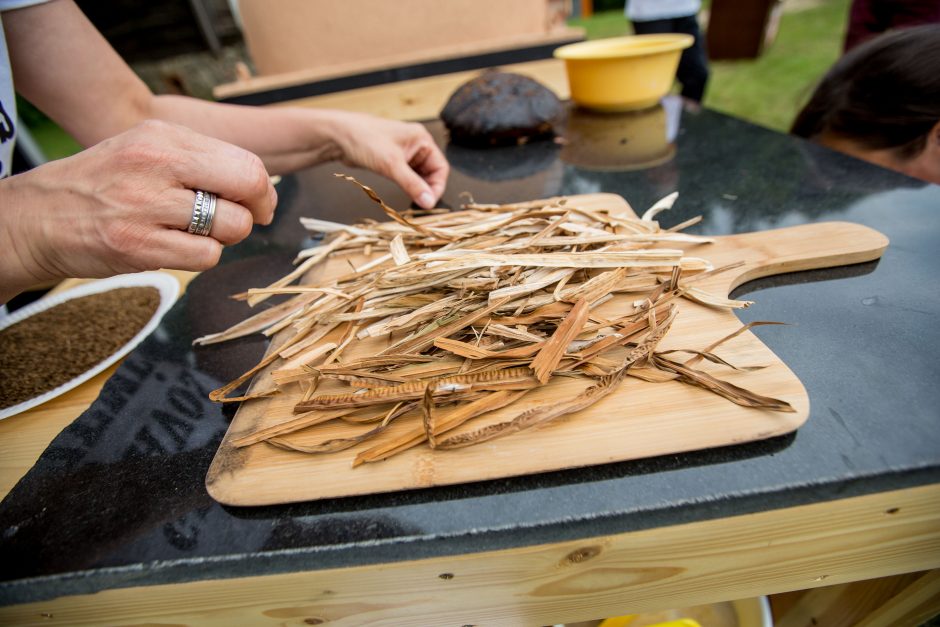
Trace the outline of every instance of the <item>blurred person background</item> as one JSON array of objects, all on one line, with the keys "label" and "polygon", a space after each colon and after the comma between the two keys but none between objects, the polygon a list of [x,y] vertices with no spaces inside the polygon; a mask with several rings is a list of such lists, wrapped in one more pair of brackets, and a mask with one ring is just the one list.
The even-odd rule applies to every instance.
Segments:
[{"label": "blurred person background", "polygon": [[702,102],[709,77],[708,60],[705,44],[698,22],[698,14],[701,8],[701,0],[626,0],[625,12],[632,24],[634,32],[638,35],[668,33],[679,33],[691,35],[694,39],[693,45],[682,52],[677,72],[677,79],[681,85],[681,96],[698,104]]},{"label": "blurred person background", "polygon": [[847,154],[940,185],[940,23],[892,31],[874,38],[854,48],[839,60],[822,79],[808,102],[795,118],[791,132]]}]

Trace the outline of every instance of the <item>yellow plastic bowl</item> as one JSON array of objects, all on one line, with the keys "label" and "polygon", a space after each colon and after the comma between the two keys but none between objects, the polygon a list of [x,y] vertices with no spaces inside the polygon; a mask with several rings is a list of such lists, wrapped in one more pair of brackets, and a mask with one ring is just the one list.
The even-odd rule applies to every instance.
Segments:
[{"label": "yellow plastic bowl", "polygon": [[657,103],[661,97],[668,93],[675,77],[682,50],[691,46],[694,41],[693,36],[682,34],[654,34],[594,40],[563,46],[554,51],[554,56],[565,61],[571,96],[575,103],[588,108],[605,111],[623,111],[647,108]]}]

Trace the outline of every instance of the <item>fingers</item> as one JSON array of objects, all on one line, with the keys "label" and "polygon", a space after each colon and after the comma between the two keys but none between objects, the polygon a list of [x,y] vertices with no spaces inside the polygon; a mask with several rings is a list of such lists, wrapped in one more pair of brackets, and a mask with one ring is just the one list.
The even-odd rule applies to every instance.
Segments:
[{"label": "fingers", "polygon": [[[266,170],[258,157],[234,145],[209,137],[200,135],[186,128],[159,122],[141,124],[136,131],[150,141],[159,141],[153,137],[155,133],[169,143],[166,147],[173,150],[172,156],[167,159],[171,175],[181,188],[167,190],[172,207],[163,223],[173,231],[166,235],[166,244],[175,247],[178,253],[185,251],[186,266],[191,269],[218,257],[222,245],[231,245],[241,241],[249,234],[253,223],[269,224],[272,220],[277,196]],[[187,232],[193,214],[195,195],[195,189],[217,194],[216,208],[208,237]]]},{"label": "fingers", "polygon": [[[414,155],[409,164],[426,182],[429,186],[435,203],[444,192],[449,172],[449,165],[444,155],[432,139],[429,144],[422,145],[421,149]],[[423,207],[431,208],[433,205]]]},{"label": "fingers", "polygon": [[406,145],[401,159],[388,163],[389,169],[388,175],[421,207],[427,209],[433,208],[445,189],[449,166],[443,154],[426,130],[420,126],[416,128],[418,136],[411,146]]},{"label": "fingers", "polygon": [[[224,245],[232,245],[241,241],[250,234],[252,228],[253,216],[246,208],[236,203],[221,198],[217,198],[215,211],[210,230],[209,236]],[[188,228],[192,219],[195,201],[195,193],[191,190],[175,190],[168,194],[167,204],[172,208],[167,212],[164,225],[172,229],[185,232],[189,235]],[[205,236],[190,235],[195,238]]]},{"label": "fingers", "polygon": [[223,247],[221,243],[212,237],[193,235],[183,230],[165,228],[151,230],[142,245],[137,248],[134,255],[134,270],[163,268],[193,271],[203,271],[213,267],[218,263]]},{"label": "fingers", "polygon": [[412,200],[421,207],[426,209],[433,208],[437,198],[430,187],[421,176],[416,173],[405,160],[399,160],[390,164],[390,171],[386,174],[405,191]]},{"label": "fingers", "polygon": [[135,128],[136,134],[166,151],[165,160],[172,176],[182,188],[199,189],[217,194],[219,198],[239,204],[249,211],[255,223],[270,224],[277,201],[277,195],[264,166],[259,157],[237,146],[206,136],[201,135],[184,127],[155,121],[147,121]]},{"label": "fingers", "polygon": [[162,268],[201,271],[211,268],[218,263],[224,245],[234,244],[247,237],[252,227],[252,217],[250,212],[239,204],[218,198],[209,235],[198,235],[188,232],[195,196],[191,191],[178,190],[165,202],[172,203],[172,209],[164,213],[163,218],[156,223],[146,224],[132,223],[133,226],[116,227],[117,234],[110,239],[129,267],[114,267],[115,272]]},{"label": "fingers", "polygon": [[247,209],[235,203],[219,198],[217,202],[216,210],[209,236],[225,245],[233,245],[245,239],[250,233],[252,228],[253,216]]},{"label": "fingers", "polygon": [[207,137],[194,152],[189,154],[190,160],[178,173],[180,182],[193,189],[201,189],[215,193],[220,198],[240,205],[249,211],[255,223],[270,224],[278,198],[266,170],[258,157],[235,146]]}]

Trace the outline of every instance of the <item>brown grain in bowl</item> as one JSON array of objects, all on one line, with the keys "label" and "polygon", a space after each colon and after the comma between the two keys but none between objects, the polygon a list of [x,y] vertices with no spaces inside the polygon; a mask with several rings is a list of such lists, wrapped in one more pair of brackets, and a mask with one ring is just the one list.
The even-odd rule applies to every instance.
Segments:
[{"label": "brown grain in bowl", "polygon": [[135,336],[149,321],[159,306],[160,298],[159,291],[151,287],[130,287],[116,289],[70,300],[32,316],[0,331],[0,409],[16,405],[54,389],[85,372],[114,353]]}]

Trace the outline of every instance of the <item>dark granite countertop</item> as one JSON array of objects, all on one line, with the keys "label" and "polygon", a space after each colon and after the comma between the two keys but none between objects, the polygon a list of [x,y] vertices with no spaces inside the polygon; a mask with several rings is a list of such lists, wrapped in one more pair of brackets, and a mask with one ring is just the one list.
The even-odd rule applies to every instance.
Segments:
[{"label": "dark granite countertop", "polygon": [[[330,176],[338,165],[321,166],[283,179],[277,219],[225,253],[223,264],[197,278],[152,336],[129,356],[88,411],[62,432],[0,506],[0,605],[120,587],[309,570],[501,549],[703,520],[927,484],[940,481],[940,341],[937,237],[940,232],[940,189],[783,135],[713,112],[683,113],[676,128],[656,109],[643,115],[573,117],[567,146],[544,143],[486,151],[448,148],[454,169],[444,201],[455,207],[463,190],[485,203],[589,192],[618,192],[640,211],[675,188],[681,193],[676,207],[661,220],[668,226],[701,213],[705,220],[692,231],[718,235],[833,219],[862,223],[884,232],[892,241],[881,261],[759,280],[737,290],[756,302],[741,318],[782,320],[796,326],[758,328],[756,332],[803,381],[811,399],[811,417],[794,435],[738,446],[478,483],[271,507],[243,508],[220,506],[205,493],[204,475],[233,413],[206,400],[207,391],[243,372],[266,348],[261,337],[193,350],[192,338],[220,329],[245,316],[247,308],[226,295],[279,278],[306,237],[296,218],[309,215],[342,222],[377,213],[357,189]],[[393,206],[406,207],[404,195],[389,182],[355,171]],[[658,139],[667,130],[675,136],[675,154]],[[443,143],[440,125],[429,126]]]}]

